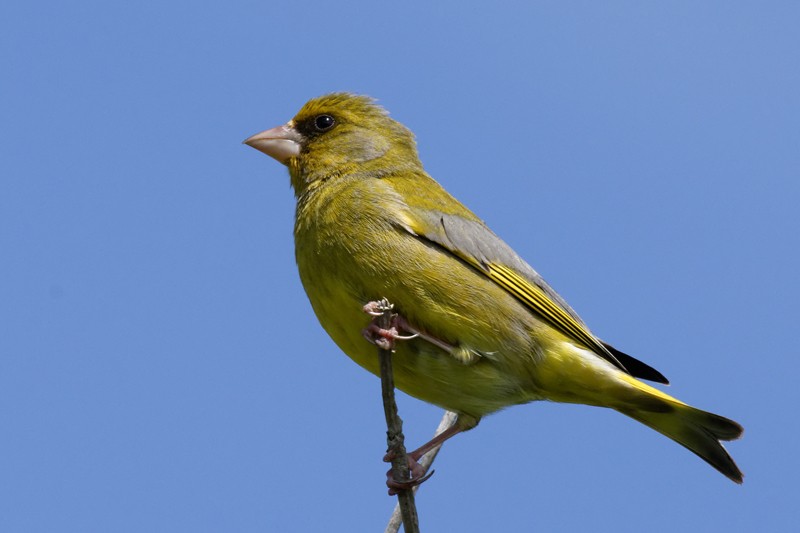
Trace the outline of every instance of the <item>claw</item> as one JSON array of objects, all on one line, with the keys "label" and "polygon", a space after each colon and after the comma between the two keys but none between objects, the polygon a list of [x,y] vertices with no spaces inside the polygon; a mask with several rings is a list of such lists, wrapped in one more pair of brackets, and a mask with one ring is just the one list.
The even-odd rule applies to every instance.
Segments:
[{"label": "claw", "polygon": [[387,479],[386,484],[389,490],[389,495],[395,495],[402,490],[408,490],[419,485],[427,480],[434,474],[435,470],[426,473],[426,469],[413,458],[409,454],[408,458],[409,474],[409,479],[402,481],[396,480],[393,476],[393,472],[391,468],[387,473]]},{"label": "claw", "polygon": [[[370,342],[385,350],[393,350],[395,340],[410,340],[420,336],[417,331],[407,326],[406,320],[401,319],[396,313],[391,313],[390,319],[391,327],[388,329],[383,328],[378,325],[378,318],[383,316],[386,312],[392,310],[394,306],[383,300],[379,301],[372,301],[363,306],[363,311],[367,314],[374,317],[373,321],[362,331],[362,335]],[[400,334],[400,329],[409,331],[411,335],[404,335]]]},{"label": "claw", "polygon": [[371,301],[364,305],[362,309],[365,313],[375,317],[383,315],[386,310],[391,310],[392,306],[387,309],[387,304],[383,301]]},{"label": "claw", "polygon": [[372,322],[368,327],[362,330],[362,334],[366,340],[385,350],[393,350],[395,340],[406,340],[414,337],[409,337],[400,335],[395,327],[391,327],[390,329],[385,329]]}]

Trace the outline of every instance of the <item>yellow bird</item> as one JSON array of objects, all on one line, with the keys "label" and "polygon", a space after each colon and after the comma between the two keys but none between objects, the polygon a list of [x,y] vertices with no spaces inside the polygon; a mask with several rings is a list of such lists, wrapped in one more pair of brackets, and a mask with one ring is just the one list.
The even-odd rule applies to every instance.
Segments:
[{"label": "yellow bird", "polygon": [[[601,341],[543,278],[480,220],[427,174],[419,160],[414,135],[369,97],[336,93],[309,100],[289,123],[252,136],[243,142],[287,165],[297,201],[294,234],[299,275],[321,325],[344,352],[365,369],[379,376],[379,363],[374,343],[398,333],[415,337],[397,342],[393,359],[396,387],[413,396],[459,414],[454,428],[410,454],[412,462],[436,444],[457,433],[475,427],[482,417],[511,405],[540,400],[585,404],[615,409],[680,443],[738,484],[744,476],[720,442],[739,438],[743,427],[731,420],[690,406],[637,379],[668,383],[660,372]],[[393,303],[398,317],[391,332],[377,330],[364,310],[383,297]]]}]

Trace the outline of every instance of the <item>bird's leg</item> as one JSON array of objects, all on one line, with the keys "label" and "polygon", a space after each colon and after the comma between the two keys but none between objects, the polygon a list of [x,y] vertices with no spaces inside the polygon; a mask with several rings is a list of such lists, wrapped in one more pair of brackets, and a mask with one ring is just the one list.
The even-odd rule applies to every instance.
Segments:
[{"label": "bird's leg", "polygon": [[[391,319],[391,327],[387,329],[381,328],[376,321],[387,310],[385,300],[368,302],[363,308],[364,312],[374,317],[370,323],[362,332],[363,336],[370,342],[383,349],[393,350],[395,340],[409,340],[419,337],[450,353],[454,350],[454,346],[428,334],[411,324],[401,315],[392,312]],[[407,332],[411,335],[401,335],[400,332]]]},{"label": "bird's leg", "polygon": [[[394,495],[400,490],[407,490],[422,483],[433,475],[434,469],[427,473],[427,469],[418,462],[426,453],[442,445],[445,441],[471,427],[462,427],[460,424],[456,423],[415,450],[407,454],[410,478],[402,481],[394,479],[391,468],[387,473],[387,485],[390,495]],[[394,458],[394,454],[391,450],[383,458],[384,462],[391,462]]]},{"label": "bird's leg", "polygon": [[[370,342],[384,350],[393,350],[395,340],[409,340],[419,337],[450,353],[456,350],[454,346],[424,332],[411,324],[401,315],[394,313],[390,314],[390,328],[381,327],[378,321],[387,311],[391,312],[394,306],[384,299],[380,301],[372,301],[363,306],[363,311],[374,318],[362,332],[363,336]],[[424,467],[418,462],[426,453],[441,446],[448,439],[464,431],[474,428],[479,423],[479,418],[460,414],[455,424],[449,427],[415,450],[406,454],[409,470],[409,480],[395,480],[391,468],[387,473],[387,484],[390,495],[395,495],[400,490],[406,490],[418,485],[427,480],[435,471],[428,472],[428,467]],[[384,457],[384,462],[391,462],[395,457],[395,452],[391,450]],[[410,335],[401,335],[400,331],[411,333]]]}]

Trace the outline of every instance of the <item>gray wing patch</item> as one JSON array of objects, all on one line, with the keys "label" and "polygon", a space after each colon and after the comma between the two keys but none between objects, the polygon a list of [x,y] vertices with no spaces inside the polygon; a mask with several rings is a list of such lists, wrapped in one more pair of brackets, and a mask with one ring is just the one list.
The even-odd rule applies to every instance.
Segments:
[{"label": "gray wing patch", "polygon": [[415,215],[426,218],[427,226],[437,230],[422,236],[458,254],[474,258],[484,267],[491,263],[503,264],[515,270],[527,280],[538,287],[555,303],[580,324],[585,325],[578,315],[554,289],[527,263],[516,254],[513,249],[481,222],[430,210],[423,211],[415,210]]}]

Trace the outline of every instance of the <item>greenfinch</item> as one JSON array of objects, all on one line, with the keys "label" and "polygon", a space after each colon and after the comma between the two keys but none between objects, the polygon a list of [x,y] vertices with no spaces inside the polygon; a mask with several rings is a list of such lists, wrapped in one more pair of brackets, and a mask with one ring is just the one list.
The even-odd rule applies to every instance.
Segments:
[{"label": "greenfinch", "polygon": [[[482,417],[511,405],[540,400],[586,404],[614,409],[652,428],[688,448],[734,482],[741,483],[744,476],[721,443],[741,436],[743,427],[731,420],[690,406],[639,380],[668,383],[661,373],[599,339],[560,296],[500,238],[426,173],[419,159],[413,134],[368,97],[336,92],[308,101],[289,123],[254,135],[243,142],[286,165],[297,201],[294,234],[299,275],[317,318],[335,343],[360,366],[379,376],[379,362],[374,344],[382,337],[403,338],[394,344],[393,364],[396,387],[413,396],[459,414],[457,423],[450,431],[412,453],[412,460],[453,434],[475,427]],[[369,322],[375,303],[383,297],[393,304],[396,317],[392,330],[381,330]]]}]

